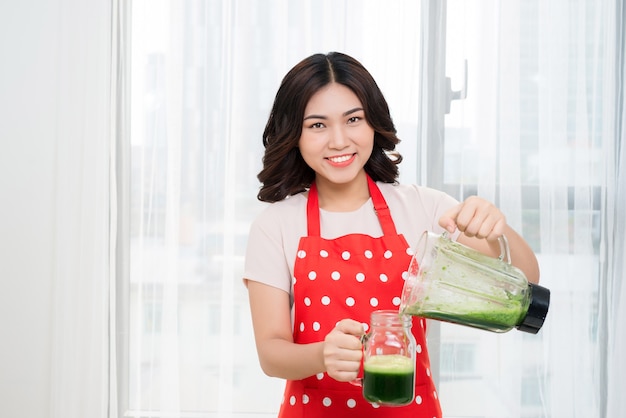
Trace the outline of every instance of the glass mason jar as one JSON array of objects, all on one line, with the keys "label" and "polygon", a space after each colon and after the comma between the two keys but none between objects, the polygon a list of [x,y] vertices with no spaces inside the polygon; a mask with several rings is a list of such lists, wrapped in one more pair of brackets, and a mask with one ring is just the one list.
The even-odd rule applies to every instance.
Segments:
[{"label": "glass mason jar", "polygon": [[397,310],[378,310],[371,313],[370,332],[363,337],[363,348],[364,352],[362,385],[364,398],[371,403],[388,406],[397,406],[409,404],[414,398],[415,385],[416,341],[411,331],[412,319],[410,315],[400,315]]},{"label": "glass mason jar", "polygon": [[511,265],[508,244],[504,236],[500,238],[501,254],[499,258],[490,257],[450,239],[445,232],[441,235],[425,232],[419,242],[409,268],[409,275],[404,285],[400,312],[407,315],[414,315],[468,326],[499,333],[508,331],[515,327],[519,330],[530,333],[537,333],[542,326],[548,311],[550,296],[550,291],[544,287],[528,282],[522,271]]}]

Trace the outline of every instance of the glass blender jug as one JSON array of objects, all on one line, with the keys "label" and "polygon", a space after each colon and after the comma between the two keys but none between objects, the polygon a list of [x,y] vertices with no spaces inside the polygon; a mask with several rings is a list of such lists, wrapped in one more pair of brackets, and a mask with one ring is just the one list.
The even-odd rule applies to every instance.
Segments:
[{"label": "glass blender jug", "polygon": [[473,249],[451,240],[446,232],[440,235],[427,231],[422,235],[409,267],[409,276],[404,285],[400,310],[402,314],[419,316],[501,333],[516,328],[521,331],[536,334],[543,325],[549,307],[550,291],[546,288],[528,282],[522,271],[511,265],[508,244],[504,236],[500,237],[501,255],[498,259],[487,256]]}]

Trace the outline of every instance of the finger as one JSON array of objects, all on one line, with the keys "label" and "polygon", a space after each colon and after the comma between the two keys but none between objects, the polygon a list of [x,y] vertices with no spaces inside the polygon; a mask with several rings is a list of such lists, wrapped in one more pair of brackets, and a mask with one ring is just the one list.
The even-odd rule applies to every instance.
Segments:
[{"label": "finger", "polygon": [[[347,364],[353,363],[357,365],[357,369],[360,364],[363,354],[362,349],[348,349],[336,347],[328,346],[324,352],[325,362],[327,366],[335,364],[339,362],[344,362]],[[345,369],[345,365],[343,368],[335,367],[333,368],[344,370],[351,370],[354,366],[346,368]]]},{"label": "finger", "polygon": [[489,241],[495,240],[504,233],[504,227],[506,224],[506,220],[504,216],[495,206],[491,206],[479,213],[477,212],[468,229],[477,237],[486,239]]},{"label": "finger", "polygon": [[342,350],[351,350],[359,352],[362,350],[361,335],[355,335],[344,333],[337,327],[330,332],[330,333],[326,335],[325,340],[326,343],[325,348],[325,352],[327,355],[331,355]]},{"label": "finger", "polygon": [[465,204],[461,209],[457,215],[456,220],[456,225],[458,229],[464,233],[469,236],[474,236],[478,230],[481,223],[482,225],[482,220],[480,216],[476,216],[476,209],[475,205]]},{"label": "finger", "polygon": [[506,223],[506,219],[503,217],[496,221],[488,235],[484,236],[487,241],[494,241],[496,240],[504,234]]},{"label": "finger", "polygon": [[331,342],[339,349],[361,353],[362,345],[360,336],[345,334],[339,332],[335,335],[331,336]]},{"label": "finger", "polygon": [[341,332],[341,333],[351,335],[359,338],[365,333],[363,323],[350,319],[343,319],[337,323],[335,329]]},{"label": "finger", "polygon": [[473,235],[479,238],[484,239],[493,236],[493,230],[496,224],[497,219],[493,217],[489,216],[479,223],[475,217],[468,229],[475,231]]},{"label": "finger", "polygon": [[470,218],[466,220],[465,218],[459,222],[464,224],[464,233],[469,236],[474,236],[480,238],[484,238],[490,234],[500,216],[499,211],[493,206],[485,202],[482,204],[475,204],[471,217],[469,217],[470,212],[462,214]]},{"label": "finger", "polygon": [[460,203],[447,211],[441,216],[438,222],[441,227],[445,229],[452,234],[456,230],[457,226],[457,222],[456,220],[460,211],[461,211],[464,204]]},{"label": "finger", "polygon": [[343,371],[331,370],[327,370],[327,374],[332,378],[338,381],[343,382],[349,382],[355,380],[358,376],[358,370],[356,371]]}]

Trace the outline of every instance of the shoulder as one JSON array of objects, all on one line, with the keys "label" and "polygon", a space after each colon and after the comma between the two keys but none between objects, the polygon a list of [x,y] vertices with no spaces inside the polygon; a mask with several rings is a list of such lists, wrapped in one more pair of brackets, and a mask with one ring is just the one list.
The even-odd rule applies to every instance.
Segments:
[{"label": "shoulder", "polygon": [[306,209],[307,201],[306,194],[300,193],[280,201],[268,204],[257,216],[252,223],[250,227],[249,240],[256,242],[262,245],[267,240],[274,242],[278,246],[285,248],[295,240],[296,244],[300,236],[306,234]]},{"label": "shoulder", "polygon": [[416,243],[423,232],[428,230],[440,234],[443,230],[438,223],[441,216],[448,210],[456,205],[458,201],[446,193],[432,188],[411,184],[399,184],[377,183],[389,207],[397,229],[399,233],[403,234],[409,243]]},{"label": "shoulder", "polygon": [[306,216],[306,209],[307,199],[305,193],[300,193],[296,195],[288,197],[280,201],[268,204],[259,214],[253,222],[253,226],[261,227],[268,226],[278,227],[282,225],[288,224],[297,220],[301,220],[303,215]]},{"label": "shoulder", "polygon": [[291,278],[293,274],[293,262],[297,251],[299,238],[306,234],[306,194],[298,194],[277,202],[271,203],[264,207],[251,224],[247,244],[244,271],[244,277],[248,280],[260,282],[283,290],[288,293],[291,291]]},{"label": "shoulder", "polygon": [[435,209],[441,206],[452,206],[459,202],[446,193],[439,190],[414,184],[408,184],[398,183],[394,184],[386,183],[377,183],[389,205],[395,204],[393,203],[404,205],[409,204],[418,205]]}]

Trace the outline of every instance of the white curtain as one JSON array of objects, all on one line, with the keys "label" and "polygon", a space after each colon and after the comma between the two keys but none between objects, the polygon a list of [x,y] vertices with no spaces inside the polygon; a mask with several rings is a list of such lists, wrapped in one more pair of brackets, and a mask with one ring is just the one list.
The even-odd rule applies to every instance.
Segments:
[{"label": "white curtain", "polygon": [[441,398],[448,416],[498,417],[623,417],[624,406],[623,389],[625,370],[623,355],[625,332],[623,306],[626,302],[621,281],[624,275],[624,196],[622,132],[623,114],[615,113],[616,103],[623,103],[623,92],[613,93],[623,85],[623,74],[615,74],[623,65],[622,12],[615,18],[615,3],[588,1],[448,1],[447,70],[461,80],[464,61],[468,61],[468,99],[454,104],[446,121],[444,186],[459,197],[475,192],[497,203],[507,215],[509,223],[526,237],[540,258],[542,284],[552,290],[552,300],[546,323],[538,335],[491,335],[442,326],[442,369]]},{"label": "white curtain", "polygon": [[[132,12],[132,86],[130,239],[128,389],[129,396],[125,410],[130,416],[242,416],[273,415],[279,408],[284,381],[265,377],[258,366],[245,287],[242,282],[243,257],[249,225],[263,205],[255,199],[260,185],[255,177],[261,168],[262,147],[261,134],[281,78],[296,62],[313,53],[337,50],[356,56],[372,71],[387,94],[403,137],[416,138],[418,43],[419,4],[409,0],[383,4],[377,1],[198,1],[135,1]],[[405,172],[415,182],[415,143],[407,138]]]},{"label": "white curtain", "polygon": [[615,16],[616,32],[607,34],[606,45],[613,55],[614,61],[609,63],[605,71],[607,78],[614,80],[615,85],[607,86],[608,94],[613,96],[614,118],[608,119],[605,125],[608,137],[614,137],[616,141],[607,147],[606,160],[607,185],[606,218],[604,235],[605,253],[605,266],[602,271],[604,280],[602,288],[604,297],[600,298],[600,315],[601,319],[600,338],[602,345],[599,355],[603,357],[602,392],[606,394],[601,399],[606,406],[604,412],[606,417],[620,416],[626,409],[626,401],[623,390],[626,385],[626,331],[623,325],[626,321],[626,287],[623,282],[626,275],[626,115],[626,72],[624,68],[626,64],[626,32],[625,28],[626,8],[623,1],[618,1],[608,10]]},{"label": "white curtain", "polygon": [[[617,70],[624,62],[614,52],[623,46],[623,33],[618,33],[613,3],[588,1],[448,1],[445,21],[424,21],[420,17],[438,7],[435,1],[299,1],[206,1],[134,0],[132,4],[132,117],[130,141],[129,274],[122,283],[129,288],[128,350],[123,352],[128,378],[120,380],[121,407],[126,416],[272,416],[277,411],[284,382],[264,376],[258,367],[245,291],[240,279],[248,225],[263,206],[256,199],[262,152],[261,133],[280,79],[290,67],[310,53],[340,50],[359,58],[371,71],[389,100],[402,143],[401,181],[418,182],[431,163],[420,151],[437,149],[436,142],[445,137],[439,183],[458,199],[474,192],[497,203],[508,216],[509,223],[526,237],[540,257],[543,284],[552,290],[552,303],[545,326],[536,336],[513,331],[502,336],[445,324],[431,350],[438,355],[440,394],[445,417],[616,417],[624,410],[623,397],[613,388],[623,388],[624,309],[623,264],[624,179],[621,114],[616,115],[614,90],[624,88]],[[437,38],[445,40],[447,68],[454,89],[460,89],[465,59],[468,63],[467,100],[453,103],[439,138],[426,126],[439,120],[432,109],[420,108],[421,96],[429,92],[422,71],[429,71],[421,54],[436,55]]]},{"label": "white curtain", "polygon": [[51,351],[50,394],[50,418],[115,417],[115,409],[115,387],[111,379],[115,362],[112,334],[114,311],[111,306],[115,285],[111,269],[116,260],[111,255],[112,236],[116,221],[110,205],[116,193],[111,189],[113,172],[111,165],[114,153],[115,121],[115,70],[114,15],[115,1],[98,1],[63,0],[58,2],[59,28],[54,35],[58,39],[54,65],[50,65],[50,71],[55,71],[57,92],[55,175],[55,212],[53,289],[50,322]]}]

